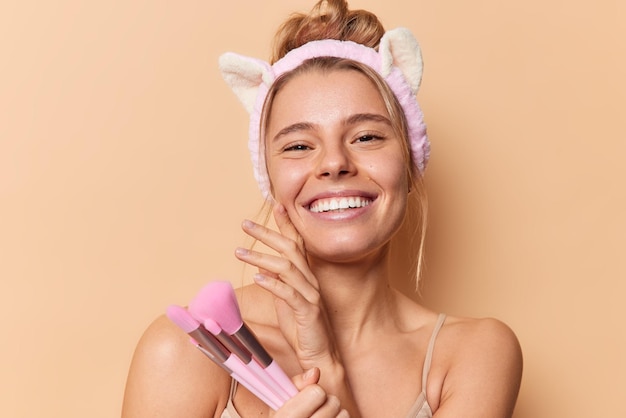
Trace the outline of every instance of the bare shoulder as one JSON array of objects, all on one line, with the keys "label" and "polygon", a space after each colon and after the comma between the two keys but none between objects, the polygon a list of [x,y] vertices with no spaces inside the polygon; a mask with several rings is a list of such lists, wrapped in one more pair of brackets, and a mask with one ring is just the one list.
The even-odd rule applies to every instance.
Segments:
[{"label": "bare shoulder", "polygon": [[462,357],[466,355],[479,355],[487,350],[496,350],[504,354],[508,353],[514,356],[520,353],[520,348],[518,340],[512,329],[502,321],[492,318],[482,318],[478,319],[474,318],[448,317],[446,321],[445,339],[457,340],[460,344],[456,348],[455,352]]},{"label": "bare shoulder", "polygon": [[520,385],[522,373],[522,354],[519,342],[511,328],[501,321],[491,318],[478,319],[449,317],[437,341],[437,350],[440,361],[439,366],[438,398],[435,402],[438,407],[437,417],[467,416],[486,417],[511,417]]},{"label": "bare shoulder", "polygon": [[125,391],[122,415],[124,418],[147,417],[181,417],[199,417],[214,416],[219,417],[227,401],[230,378],[226,373],[197,350],[186,334],[169,321],[164,315],[154,321],[145,331],[136,348],[130,368]]}]

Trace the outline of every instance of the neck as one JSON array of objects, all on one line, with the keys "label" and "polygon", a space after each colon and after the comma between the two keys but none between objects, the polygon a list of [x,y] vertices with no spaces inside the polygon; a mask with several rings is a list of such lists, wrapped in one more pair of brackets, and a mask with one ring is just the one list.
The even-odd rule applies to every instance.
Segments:
[{"label": "neck", "polygon": [[390,287],[389,274],[389,259],[388,250],[386,249],[379,254],[366,259],[348,263],[334,263],[310,258],[310,264],[320,284],[321,294],[327,309],[330,314],[330,321],[340,345],[350,345],[357,342],[362,338],[367,338],[370,330],[379,330],[394,323],[396,318],[395,305],[396,292]]}]

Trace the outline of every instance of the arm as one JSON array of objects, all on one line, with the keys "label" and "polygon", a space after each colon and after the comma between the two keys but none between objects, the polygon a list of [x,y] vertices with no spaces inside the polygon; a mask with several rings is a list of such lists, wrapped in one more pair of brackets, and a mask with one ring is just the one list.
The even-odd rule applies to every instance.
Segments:
[{"label": "arm", "polygon": [[131,365],[126,386],[122,411],[122,418],[159,417],[201,417],[212,416],[219,417],[227,402],[230,379],[226,373],[202,354],[189,342],[189,338],[169,321],[166,317],[160,317],[148,328],[138,343]]},{"label": "arm", "polygon": [[439,406],[433,416],[437,418],[452,418],[462,416],[466,418],[508,418],[512,416],[520,385],[522,373],[522,353],[517,339],[511,330],[501,322],[491,319],[482,319],[453,325],[454,338],[460,348],[450,355],[450,367],[442,384]]}]

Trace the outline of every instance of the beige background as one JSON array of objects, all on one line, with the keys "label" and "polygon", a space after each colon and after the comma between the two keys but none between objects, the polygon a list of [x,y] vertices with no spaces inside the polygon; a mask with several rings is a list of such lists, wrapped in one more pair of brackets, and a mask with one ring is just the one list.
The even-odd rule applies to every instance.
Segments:
[{"label": "beige background", "polygon": [[[3,2],[0,6],[0,270],[1,284],[0,417],[118,417],[125,378],[135,344],[145,326],[171,303],[185,304],[207,280],[218,277],[240,282],[246,273],[232,255],[234,247],[247,243],[238,226],[244,217],[255,217],[261,202],[252,178],[245,143],[247,127],[244,111],[222,82],[216,67],[217,56],[226,49],[266,58],[271,33],[289,11],[309,9],[312,1],[124,1],[90,2],[63,0],[55,2]],[[626,417],[625,265],[626,197],[624,193],[626,136],[623,113],[626,100],[625,2],[614,1],[396,1],[353,0],[352,5],[377,11],[388,28],[407,25],[422,42],[426,68],[420,97],[429,125],[434,154],[426,177],[433,202],[423,303],[438,310],[470,316],[495,316],[507,322],[519,335],[525,354],[525,373],[516,418]]]}]

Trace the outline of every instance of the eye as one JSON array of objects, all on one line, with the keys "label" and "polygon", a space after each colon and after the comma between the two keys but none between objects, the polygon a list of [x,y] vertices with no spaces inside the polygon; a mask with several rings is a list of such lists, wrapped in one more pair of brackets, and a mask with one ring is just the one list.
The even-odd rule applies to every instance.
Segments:
[{"label": "eye", "polygon": [[382,136],[374,134],[366,134],[358,136],[355,142],[369,142],[377,140],[382,140],[383,138]]},{"label": "eye", "polygon": [[304,144],[293,144],[283,148],[283,152],[294,151],[305,151],[310,149],[310,147]]}]

